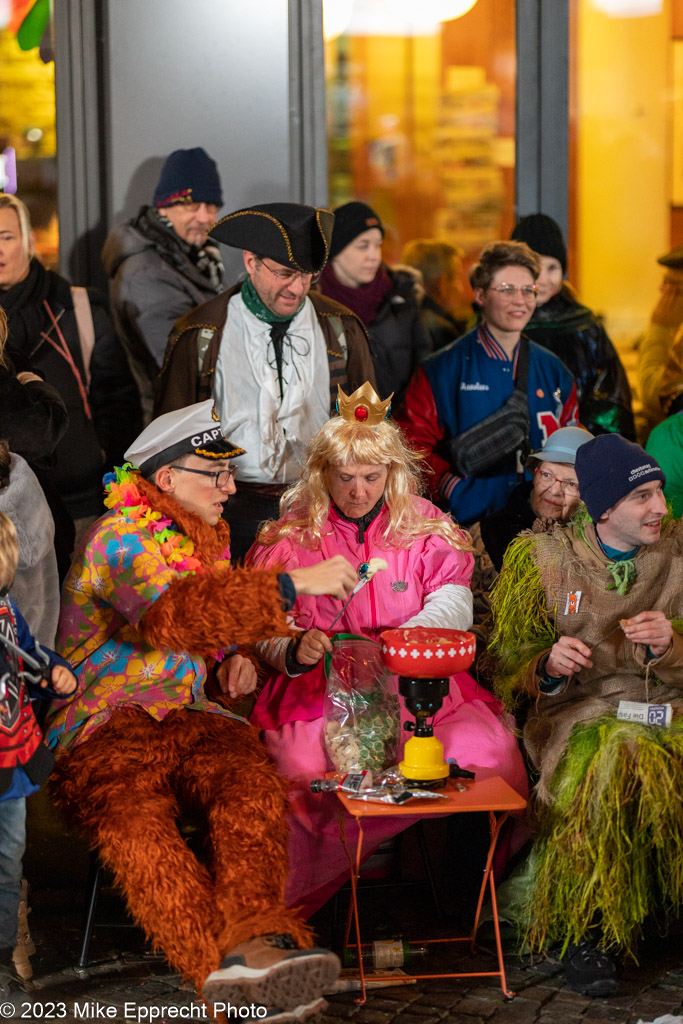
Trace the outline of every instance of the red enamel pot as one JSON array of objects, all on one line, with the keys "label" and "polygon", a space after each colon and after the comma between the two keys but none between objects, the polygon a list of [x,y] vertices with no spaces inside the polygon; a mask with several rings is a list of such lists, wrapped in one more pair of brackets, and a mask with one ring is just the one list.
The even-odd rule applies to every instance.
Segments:
[{"label": "red enamel pot", "polygon": [[419,627],[384,630],[380,635],[382,661],[392,672],[404,677],[419,678],[443,678],[468,669],[473,662],[476,650],[476,637],[468,631]]}]

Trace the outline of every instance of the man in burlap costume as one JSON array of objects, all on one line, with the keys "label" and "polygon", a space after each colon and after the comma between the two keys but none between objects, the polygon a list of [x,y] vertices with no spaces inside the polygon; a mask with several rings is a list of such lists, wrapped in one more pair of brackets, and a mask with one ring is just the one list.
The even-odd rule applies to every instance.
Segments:
[{"label": "man in burlap costume", "polygon": [[[647,916],[682,907],[683,883],[678,870],[683,852],[683,814],[678,796],[683,779],[683,681],[683,524],[665,520],[664,475],[654,458],[618,435],[601,435],[578,449],[575,468],[583,501],[571,525],[548,534],[525,535],[512,542],[492,598],[495,628],[492,644],[500,659],[496,684],[499,694],[511,703],[518,691],[532,696],[523,735],[525,747],[538,776],[535,792],[539,830],[533,853],[536,878],[526,911],[528,936],[533,946],[552,939],[562,942],[567,984],[588,995],[608,995],[616,991],[614,964],[591,940],[599,940],[604,948],[631,953]],[[656,705],[644,713],[647,724],[616,719],[621,700]],[[672,706],[673,720],[666,726],[667,704]]]}]

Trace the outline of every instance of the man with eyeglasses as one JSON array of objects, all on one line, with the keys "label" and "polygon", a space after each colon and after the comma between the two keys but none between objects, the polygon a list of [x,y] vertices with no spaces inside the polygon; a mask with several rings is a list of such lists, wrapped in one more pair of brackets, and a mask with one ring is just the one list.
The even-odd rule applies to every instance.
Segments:
[{"label": "man with eyeglasses", "polygon": [[[225,436],[211,399],[154,419],[126,452],[127,463],[105,479],[107,511],[87,533],[65,581],[57,644],[75,672],[79,686],[71,702],[49,714],[48,742],[59,749],[52,793],[69,818],[85,831],[124,893],[134,918],[169,960],[212,1003],[265,1006],[269,1021],[302,1020],[323,1008],[322,994],[336,978],[340,963],[328,950],[312,949],[312,932],[297,912],[286,908],[284,898],[287,858],[285,786],[266,754],[258,735],[230,700],[252,693],[257,683],[253,645],[281,630],[290,632],[286,613],[298,594],[348,596],[358,579],[354,568],[341,556],[290,573],[230,567],[229,529],[220,516],[224,505],[235,493],[233,460],[246,453]],[[186,845],[177,820],[183,810],[197,820],[211,857],[198,859]],[[265,1016],[265,1011],[251,1009],[250,1020]]]},{"label": "man with eyeglasses", "polygon": [[287,486],[298,480],[307,444],[334,411],[338,384],[348,393],[368,381],[374,386],[374,372],[365,329],[356,314],[311,289],[328,256],[334,218],[330,211],[293,203],[269,203],[237,211],[220,220],[211,233],[212,239],[243,250],[246,279],[179,320],[171,334],[159,382],[155,411],[161,413],[213,396],[225,429],[247,452],[240,467],[240,490],[225,512],[231,527],[233,557],[241,558],[252,544],[259,522],[279,516],[278,501]]},{"label": "man with eyeglasses", "polygon": [[493,648],[499,659],[495,688],[510,706],[525,697],[524,745],[536,776],[537,831],[530,873],[534,877],[523,902],[527,916],[520,923],[534,947],[559,942],[568,986],[588,996],[610,996],[617,988],[615,965],[604,950],[633,955],[647,917],[680,910],[683,827],[680,804],[683,770],[683,523],[668,520],[661,466],[639,446],[613,433],[590,439],[576,450],[575,472],[582,500],[571,524],[548,533],[531,533],[513,540],[492,597],[494,621]]},{"label": "man with eyeglasses", "polygon": [[577,400],[573,376],[553,354],[524,338],[523,331],[535,307],[540,260],[523,242],[492,242],[484,248],[469,277],[482,319],[477,328],[427,359],[416,372],[407,394],[403,424],[414,445],[423,451],[432,472],[430,484],[435,500],[448,508],[460,523],[467,525],[503,507],[523,474],[523,460],[531,450],[539,450],[546,439],[558,428],[577,424]]},{"label": "man with eyeglasses", "polygon": [[155,385],[171,329],[178,318],[221,291],[224,270],[218,247],[207,242],[209,232],[223,203],[221,184],[216,164],[201,147],[173,151],[164,162],[151,205],[144,205],[133,220],[114,228],[107,237],[102,253],[103,268],[111,280],[111,312],[117,333],[125,350],[141,396],[145,424],[151,419]]}]

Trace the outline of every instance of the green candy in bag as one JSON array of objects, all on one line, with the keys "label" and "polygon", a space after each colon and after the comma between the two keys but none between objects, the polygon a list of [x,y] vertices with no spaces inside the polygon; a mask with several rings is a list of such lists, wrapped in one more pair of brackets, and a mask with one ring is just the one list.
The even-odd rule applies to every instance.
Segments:
[{"label": "green candy in bag", "polygon": [[383,664],[378,643],[366,638],[350,634],[337,634],[332,638],[333,652],[325,656],[325,667],[327,682],[323,708],[325,745],[333,770],[344,773],[363,770],[379,773],[396,763],[400,732],[400,709],[396,679]]}]

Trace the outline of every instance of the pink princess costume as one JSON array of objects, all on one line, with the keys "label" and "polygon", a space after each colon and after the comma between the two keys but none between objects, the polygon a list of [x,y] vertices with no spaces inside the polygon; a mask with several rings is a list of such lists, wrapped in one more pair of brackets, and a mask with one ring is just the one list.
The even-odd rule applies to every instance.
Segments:
[{"label": "pink princess costume", "polygon": [[[354,567],[380,556],[388,562],[388,569],[375,574],[369,583],[357,593],[334,628],[339,632],[366,635],[376,640],[381,629],[403,626],[425,626],[468,630],[472,622],[472,596],[469,588],[474,556],[456,549],[438,535],[424,535],[405,548],[390,547],[382,535],[390,518],[383,504],[368,525],[371,513],[359,521],[348,520],[332,505],[327,520],[328,531],[315,551],[302,545],[298,535],[286,537],[269,546],[254,544],[247,556],[247,564],[281,567],[281,571],[313,565],[341,553]],[[260,650],[274,666],[253,710],[250,721],[263,731],[263,740],[281,775],[291,781],[290,864],[286,898],[289,906],[301,905],[307,917],[324,904],[348,877],[348,862],[339,838],[339,803],[329,794],[312,795],[308,783],[334,768],[325,750],[322,711],[326,679],[322,661],[311,671],[295,677],[284,674],[284,652],[288,639]],[[466,671],[450,678],[450,691],[434,720],[435,734],[443,744],[445,758],[454,757],[460,766],[474,771],[478,779],[499,775],[523,796],[528,795],[527,775],[514,731],[514,720],[506,714],[497,698],[481,687]],[[340,609],[340,601],[327,597],[298,596],[293,613],[297,628],[326,630]],[[364,852],[368,855],[380,842],[414,823],[417,819],[399,818],[366,819]],[[421,514],[430,518],[448,518],[430,502],[415,496]],[[351,816],[346,816],[345,833],[348,849],[354,848],[358,830]],[[409,734],[402,730],[401,753]],[[401,697],[402,721],[408,717]]]}]

